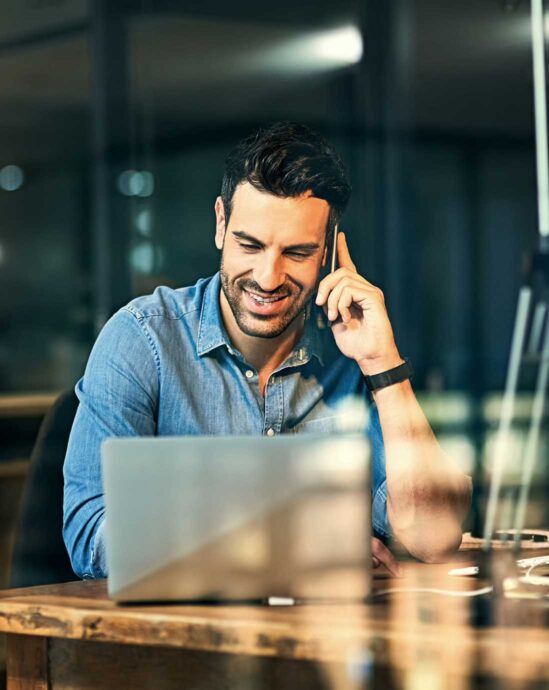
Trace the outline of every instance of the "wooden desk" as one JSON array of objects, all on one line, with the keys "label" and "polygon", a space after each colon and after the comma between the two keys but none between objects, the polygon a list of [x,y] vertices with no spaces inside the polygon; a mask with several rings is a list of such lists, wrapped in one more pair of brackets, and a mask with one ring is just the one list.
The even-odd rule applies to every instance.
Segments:
[{"label": "wooden desk", "polygon": [[[549,632],[544,601],[503,603],[496,610],[494,624],[485,628],[471,626],[472,599],[408,592],[380,596],[370,605],[311,605],[286,608],[231,606],[117,606],[106,597],[106,581],[89,581],[0,592],[0,630],[8,633],[8,690],[40,690],[153,688],[157,690],[180,688],[256,690],[274,688],[303,690],[375,688],[485,688],[487,679],[496,679],[494,688],[526,688],[542,679],[549,682]],[[475,579],[451,578],[446,574],[450,566],[409,563],[403,579],[376,578],[375,591],[389,587],[408,588],[433,587],[466,590],[482,585]]]}]

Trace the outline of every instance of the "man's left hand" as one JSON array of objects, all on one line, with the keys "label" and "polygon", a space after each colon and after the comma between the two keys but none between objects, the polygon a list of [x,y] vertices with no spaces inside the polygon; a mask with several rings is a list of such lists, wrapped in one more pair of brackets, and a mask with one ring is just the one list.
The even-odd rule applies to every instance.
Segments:
[{"label": "man's left hand", "polygon": [[382,291],[359,274],[351,258],[344,234],[340,232],[337,238],[337,249],[339,268],[320,282],[316,299],[316,304],[323,307],[331,324],[337,346],[344,355],[357,361],[363,373],[369,375],[375,374],[397,366],[403,362],[395,343],[392,329],[385,305]]}]

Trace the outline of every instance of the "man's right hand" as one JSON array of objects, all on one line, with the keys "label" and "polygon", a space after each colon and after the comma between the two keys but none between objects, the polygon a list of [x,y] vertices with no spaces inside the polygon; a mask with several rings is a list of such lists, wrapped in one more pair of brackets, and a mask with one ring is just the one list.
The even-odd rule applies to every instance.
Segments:
[{"label": "man's right hand", "polygon": [[402,576],[402,570],[399,564],[387,547],[383,543],[382,541],[372,536],[371,544],[372,562],[374,569],[384,566],[392,576],[398,577]]}]

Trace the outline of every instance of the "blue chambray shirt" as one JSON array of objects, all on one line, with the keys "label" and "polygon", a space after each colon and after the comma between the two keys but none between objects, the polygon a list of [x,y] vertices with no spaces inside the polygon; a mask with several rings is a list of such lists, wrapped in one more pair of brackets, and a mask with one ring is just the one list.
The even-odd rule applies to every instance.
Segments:
[{"label": "blue chambray shirt", "polygon": [[[157,435],[257,435],[277,433],[328,432],[337,430],[337,405],[356,393],[364,399],[367,394],[358,365],[339,352],[330,329],[325,326],[318,307],[311,308],[302,337],[293,351],[271,376],[261,396],[257,372],[231,344],[222,322],[219,303],[220,277],[218,272],[213,277],[199,280],[194,286],[178,289],[160,287],[151,295],[135,299],[115,314],[104,327],[93,348],[83,377],[75,387],[80,403],[70,436],[64,467],[64,538],[75,573],[83,578],[105,577],[108,573],[103,532],[105,512],[100,463],[100,445],[107,437]],[[372,478],[373,528],[382,537],[390,533],[386,510],[386,485],[383,441],[376,407],[372,404],[368,430],[373,449]]]}]

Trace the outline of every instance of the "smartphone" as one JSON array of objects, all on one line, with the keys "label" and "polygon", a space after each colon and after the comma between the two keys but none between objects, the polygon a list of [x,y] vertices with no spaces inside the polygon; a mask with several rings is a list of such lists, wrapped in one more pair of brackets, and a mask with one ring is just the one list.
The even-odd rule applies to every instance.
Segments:
[{"label": "smartphone", "polygon": [[338,223],[336,224],[334,229],[333,238],[332,252],[331,257],[331,264],[330,273],[332,273],[336,270],[337,248]]}]

